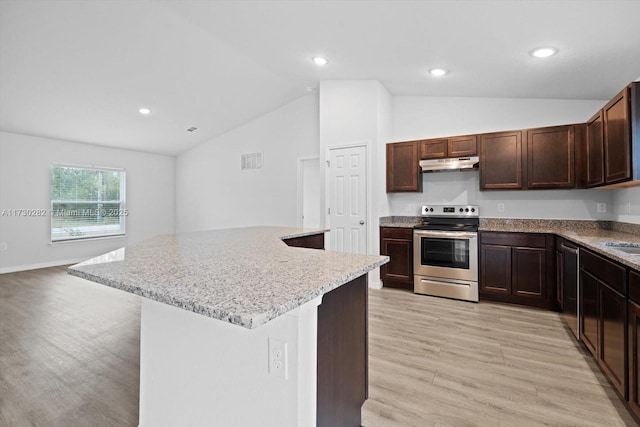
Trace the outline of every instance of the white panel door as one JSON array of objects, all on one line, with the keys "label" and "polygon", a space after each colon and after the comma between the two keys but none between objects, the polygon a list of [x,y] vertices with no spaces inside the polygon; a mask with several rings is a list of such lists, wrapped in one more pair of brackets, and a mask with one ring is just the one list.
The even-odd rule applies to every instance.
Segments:
[{"label": "white panel door", "polygon": [[360,253],[365,254],[367,250],[367,227],[366,223],[367,215],[367,201],[366,146],[358,146],[357,147],[339,148],[329,150],[329,217],[331,228],[330,239],[330,249],[334,251],[343,252]]}]

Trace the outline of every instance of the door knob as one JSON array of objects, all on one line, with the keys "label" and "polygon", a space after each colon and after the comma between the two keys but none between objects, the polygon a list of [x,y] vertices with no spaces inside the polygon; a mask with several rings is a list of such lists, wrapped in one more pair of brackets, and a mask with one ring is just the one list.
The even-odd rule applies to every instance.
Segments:
[{"label": "door knob", "polygon": [[364,225],[365,221],[364,220],[360,220],[359,223],[360,225]]}]

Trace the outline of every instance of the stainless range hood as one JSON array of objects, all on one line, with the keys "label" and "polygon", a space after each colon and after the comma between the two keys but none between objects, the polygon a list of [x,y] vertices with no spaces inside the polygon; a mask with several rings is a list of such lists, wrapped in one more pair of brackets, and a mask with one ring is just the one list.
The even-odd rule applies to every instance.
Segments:
[{"label": "stainless range hood", "polygon": [[479,157],[474,157],[454,158],[438,159],[422,160],[419,162],[422,172],[431,172],[456,171],[477,170],[479,163]]}]

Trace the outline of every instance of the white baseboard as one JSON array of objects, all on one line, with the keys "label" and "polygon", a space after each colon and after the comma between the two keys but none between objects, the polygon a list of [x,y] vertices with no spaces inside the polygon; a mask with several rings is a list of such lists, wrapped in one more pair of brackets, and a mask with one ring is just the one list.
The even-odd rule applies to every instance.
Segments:
[{"label": "white baseboard", "polygon": [[372,289],[382,289],[383,286],[381,281],[373,281],[373,280],[369,282],[369,288]]},{"label": "white baseboard", "polygon": [[7,267],[0,268],[0,274],[3,274],[17,272],[44,268],[61,266],[64,265],[75,264],[83,261],[87,259],[86,257],[84,258],[79,258],[64,260],[53,261],[49,262]]}]

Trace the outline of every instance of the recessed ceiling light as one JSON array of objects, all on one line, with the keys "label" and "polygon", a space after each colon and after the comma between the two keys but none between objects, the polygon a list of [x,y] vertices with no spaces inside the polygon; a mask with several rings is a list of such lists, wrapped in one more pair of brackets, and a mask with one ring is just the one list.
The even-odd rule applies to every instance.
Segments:
[{"label": "recessed ceiling light", "polygon": [[326,58],[318,56],[314,57],[312,59],[315,64],[319,66],[323,66],[327,64],[328,62],[328,60]]},{"label": "recessed ceiling light", "polygon": [[448,72],[448,70],[440,68],[433,68],[435,69],[430,69],[429,72],[432,76],[439,77],[446,75]]},{"label": "recessed ceiling light", "polygon": [[541,48],[538,48],[530,52],[531,55],[537,58],[544,58],[549,57],[554,55],[559,51],[555,48],[551,47],[545,47]]},{"label": "recessed ceiling light", "polygon": [[143,108],[139,108],[139,113],[143,115],[149,115],[151,113],[151,109],[144,107]]}]

